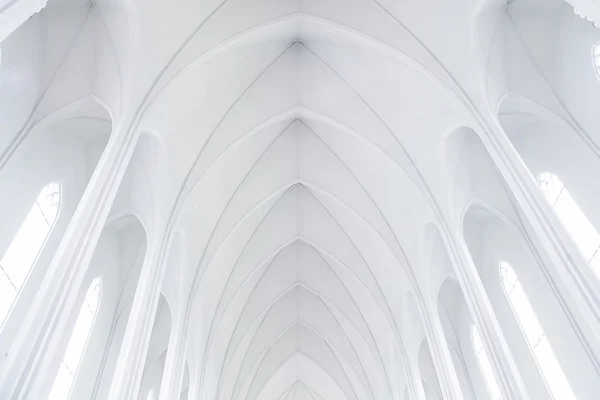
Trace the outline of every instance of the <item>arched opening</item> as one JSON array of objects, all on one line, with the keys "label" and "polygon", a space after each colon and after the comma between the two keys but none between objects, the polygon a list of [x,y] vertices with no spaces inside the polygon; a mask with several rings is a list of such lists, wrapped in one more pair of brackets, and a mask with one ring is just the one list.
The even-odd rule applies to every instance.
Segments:
[{"label": "arched opening", "polygon": [[[550,398],[551,394],[531,353],[502,288],[498,272],[498,263],[502,260],[509,262],[517,272],[561,365],[575,394],[582,399],[596,387],[598,380],[595,362],[588,349],[591,336],[583,338],[573,324],[574,318],[584,327],[586,323],[580,316],[579,311],[566,294],[569,290],[561,279],[556,266],[535,234],[534,229],[526,218],[480,138],[475,132],[462,130],[453,135],[454,140],[449,141],[449,161],[454,161],[447,168],[456,172],[452,178],[455,186],[451,195],[456,207],[465,212],[462,216],[464,239],[501,329],[523,381],[530,395],[535,398]],[[531,146],[528,154],[534,157],[536,148],[539,154],[540,147]],[[549,157],[564,157],[560,152],[551,151]],[[534,171],[544,172],[546,164],[541,164]],[[544,129],[535,129],[541,133],[545,132],[545,128],[552,128],[551,124],[544,124]],[[475,369],[470,372],[481,374],[475,363]],[[483,396],[487,395],[487,388],[483,386]],[[523,129],[524,135],[532,130]],[[492,354],[487,354],[492,362]]]},{"label": "arched opening", "polygon": [[45,186],[41,191],[4,255],[0,261],[0,327],[2,326],[8,315],[47,240],[54,226],[60,210],[61,200],[61,186],[54,182]]},{"label": "arched opening", "polygon": [[[90,98],[86,98],[75,102],[36,124],[12,154],[0,168],[0,192],[13,194],[9,196],[0,196],[0,207],[2,226],[0,233],[0,255],[13,248],[10,243],[20,234],[20,228],[34,200],[42,187],[53,181],[47,191],[59,200],[60,211],[55,217],[51,229],[44,238],[41,229],[37,239],[30,241],[30,246],[39,241],[44,243],[39,252],[30,251],[28,257],[35,259],[35,265],[28,272],[21,267],[21,273],[27,273],[26,279],[19,289],[20,293],[9,310],[9,315],[4,315],[4,320],[0,335],[0,353],[6,353],[14,343],[22,323],[48,274],[48,269],[104,149],[110,135],[112,123],[106,109]],[[46,388],[53,384],[48,379],[49,374],[44,374]],[[60,363],[60,355],[53,356],[53,360]],[[92,277],[84,286],[76,289],[85,290]],[[57,348],[56,352],[60,354],[63,350]],[[9,291],[2,290],[2,296]]]},{"label": "arched opening", "polygon": [[[466,241],[497,318],[518,368],[530,394],[535,397],[546,398],[553,398],[554,389],[549,386],[535,354],[531,349],[533,341],[537,342],[542,336],[531,334],[530,338],[524,332],[518,315],[514,310],[513,295],[522,305],[525,292],[529,307],[525,318],[529,323],[533,320],[531,316],[535,315],[538,321],[537,328],[531,332],[543,330],[554,350],[556,363],[549,361],[547,365],[559,365],[572,389],[572,393],[588,394],[595,375],[595,370],[565,315],[553,292],[544,277],[536,259],[516,228],[492,212],[483,208],[473,206],[466,212],[464,229]],[[509,282],[504,280],[499,273],[499,264],[502,260],[509,262],[522,280],[522,289],[516,290],[513,284],[506,288]],[[482,365],[484,377],[486,367]],[[490,384],[490,392],[493,396],[493,390]],[[480,356],[479,363],[484,363]],[[557,399],[563,397],[555,395]]]},{"label": "arched opening", "polygon": [[89,267],[90,273],[102,273],[105,288],[103,296],[103,307],[98,317],[99,327],[95,331],[91,339],[96,350],[86,359],[82,368],[85,372],[86,379],[77,380],[73,393],[76,398],[107,398],[112,381],[113,373],[121,348],[144,260],[146,256],[147,242],[146,231],[137,217],[127,214],[108,222],[101,235],[97,245]]},{"label": "arched opening", "polygon": [[48,398],[50,400],[63,400],[69,398],[90,337],[98,311],[100,305],[102,286],[101,278],[97,277],[91,283],[87,291],[74,326],[61,363],[53,385]]},{"label": "arched opening", "polygon": [[482,397],[473,381],[478,381],[478,376],[474,376],[470,370],[470,364],[472,364],[471,354],[468,350],[468,328],[473,322],[461,288],[456,281],[454,269],[450,260],[445,246],[437,226],[431,224],[426,229],[423,242],[424,265],[430,265],[430,276],[432,288],[436,290],[436,310],[444,335],[456,376],[464,399],[472,400],[481,399]]},{"label": "arched opening", "polygon": [[568,400],[576,398],[557,358],[533,309],[521,284],[513,268],[505,261],[499,262],[499,271],[503,288],[507,298],[525,337],[542,375],[554,399]]},{"label": "arched opening", "polygon": [[526,99],[511,95],[502,102],[499,111],[499,120],[511,142],[537,181],[538,185],[564,227],[589,263],[597,275],[600,259],[595,259],[596,252],[600,246],[600,213],[597,207],[597,202],[600,197],[600,188],[593,179],[586,179],[585,171],[593,171],[600,168],[600,161],[590,148],[573,129],[560,118],[539,105]]},{"label": "arched opening", "polygon": [[485,388],[481,381],[481,377],[477,370],[473,368],[474,362],[473,356],[469,346],[470,337],[469,332],[469,328],[472,324],[472,319],[461,288],[451,277],[447,277],[443,282],[438,293],[437,306],[437,310],[448,346],[454,367],[465,399],[477,400],[486,398]]}]

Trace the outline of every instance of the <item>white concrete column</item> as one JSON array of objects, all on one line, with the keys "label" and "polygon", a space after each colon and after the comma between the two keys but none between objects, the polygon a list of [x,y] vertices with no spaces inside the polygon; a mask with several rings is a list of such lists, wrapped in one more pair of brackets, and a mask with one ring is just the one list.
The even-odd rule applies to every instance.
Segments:
[{"label": "white concrete column", "polygon": [[[519,206],[555,267],[554,271],[546,270],[547,275],[553,279],[564,283],[567,293],[561,293],[558,286],[556,290],[560,301],[564,305],[580,336],[587,341],[586,347],[595,352],[596,359],[600,359],[599,349],[600,341],[600,282],[547,201],[530,172],[499,123],[495,121],[492,125],[493,132],[481,136],[481,138],[490,155],[514,196]],[[569,311],[574,306],[577,311]]]},{"label": "white concrete column", "polygon": [[119,187],[136,145],[139,133],[120,130],[117,123],[115,129],[96,168],[50,265],[48,271],[9,351],[1,355],[0,380],[0,398],[21,399],[43,398],[44,394],[40,392],[44,379],[49,372],[50,364],[59,342],[66,333],[65,327],[74,308],[79,306],[76,302],[77,296],[99,238]]},{"label": "white concrete column", "polygon": [[423,385],[421,378],[421,374],[418,365],[418,359],[412,359],[408,361],[409,366],[411,372],[408,376],[409,382],[407,379],[408,397],[411,400],[426,400],[425,393]]},{"label": "white concrete column", "polygon": [[491,305],[474,263],[469,252],[466,242],[460,233],[455,232],[452,238],[443,237],[451,260],[473,321],[479,332],[503,398],[507,400],[527,400],[531,398],[523,381]]},{"label": "white concrete column", "polygon": [[431,353],[443,398],[447,400],[462,400],[464,399],[456,371],[438,314],[431,306],[425,316],[426,331]]},{"label": "white concrete column", "polygon": [[194,399],[200,399],[200,389],[199,374],[195,375],[191,374],[192,371],[192,367],[190,367],[189,387],[188,390],[188,398],[189,400]]},{"label": "white concrete column", "polygon": [[47,0],[0,0],[0,43],[33,15],[39,12],[46,6]]},{"label": "white concrete column", "polygon": [[160,391],[159,400],[164,400],[179,399],[182,389],[186,361],[187,337],[189,322],[189,318],[185,313],[177,312],[177,316],[174,321],[170,337]]},{"label": "white concrete column", "polygon": [[115,368],[108,398],[110,400],[137,400],[139,393],[144,367],[158,306],[166,264],[160,254],[160,241],[162,234],[150,242],[139,280],[118,359]]}]

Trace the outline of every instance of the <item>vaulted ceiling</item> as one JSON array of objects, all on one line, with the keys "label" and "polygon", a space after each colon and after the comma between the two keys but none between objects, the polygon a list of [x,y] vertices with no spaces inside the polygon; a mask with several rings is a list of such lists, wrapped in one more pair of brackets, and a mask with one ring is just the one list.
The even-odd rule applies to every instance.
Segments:
[{"label": "vaulted ceiling", "polygon": [[[151,247],[157,235],[173,238],[174,258],[165,278],[164,293],[170,307],[179,309],[191,322],[188,360],[202,399],[261,400],[402,399],[409,380],[407,365],[429,355],[419,351],[423,337],[419,311],[441,277],[432,277],[432,248],[423,240],[429,227],[458,226],[456,204],[470,196],[453,186],[460,156],[470,157],[454,133],[467,126],[477,129],[495,104],[488,101],[504,94],[503,82],[488,79],[489,46],[507,6],[502,0],[219,0],[167,2],[153,1],[96,1],[84,15],[94,25],[93,51],[73,40],[70,51],[84,53],[94,85],[70,85],[39,103],[50,110],[64,104],[89,87],[110,111],[114,130],[131,125],[142,133],[115,207],[132,207],[143,217]],[[503,53],[496,53],[494,76],[504,75]],[[84,80],[73,72],[83,70],[81,61],[60,79]],[[55,1],[56,15],[78,1]],[[89,34],[87,24],[77,25],[82,37]],[[564,6],[560,0],[553,0],[551,10]],[[518,0],[535,7],[539,0]]]},{"label": "vaulted ceiling", "polygon": [[[431,16],[424,4],[365,1],[266,1],[230,1],[211,7],[186,4],[191,10],[172,10],[181,21],[175,33],[192,33],[165,63],[140,127],[160,136],[170,174],[165,192],[175,201],[173,230],[181,231],[189,253],[185,282],[191,285],[188,313],[193,322],[190,358],[196,360],[202,398],[235,399],[401,399],[406,383],[406,362],[422,337],[415,302],[406,300],[417,288],[421,258],[419,243],[423,226],[439,216],[446,200],[445,169],[441,159],[444,135],[470,119],[456,80],[464,78],[469,71],[457,70],[455,78],[436,57],[454,62],[448,40],[438,41],[443,28],[431,29],[431,24],[457,25],[441,17],[444,7],[456,14],[456,6],[440,2],[439,16]],[[409,350],[401,338],[404,324],[415,334]],[[171,276],[165,290],[172,298],[180,287]],[[467,35],[466,30],[455,25],[456,35]],[[415,25],[407,28],[401,19],[409,20]]]}]

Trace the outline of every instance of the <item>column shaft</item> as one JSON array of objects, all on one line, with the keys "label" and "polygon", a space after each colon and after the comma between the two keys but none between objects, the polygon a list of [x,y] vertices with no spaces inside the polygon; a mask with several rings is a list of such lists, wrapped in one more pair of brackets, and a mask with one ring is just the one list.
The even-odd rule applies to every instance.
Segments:
[{"label": "column shaft", "polygon": [[407,382],[408,388],[408,395],[410,400],[427,400],[426,398],[420,371],[418,367],[418,360],[408,360],[409,366],[412,372],[410,375],[409,379],[412,379],[412,382]]},{"label": "column shaft", "polygon": [[430,310],[425,317],[427,327],[426,331],[431,351],[443,398],[448,400],[453,399],[460,400],[464,399],[458,378],[451,356],[439,317],[431,306]]},{"label": "column shaft", "polygon": [[[497,167],[546,252],[552,261],[558,274],[547,271],[555,279],[564,283],[567,288],[568,293],[558,293],[563,299],[574,299],[573,305],[570,301],[562,301],[568,307],[577,307],[577,312],[570,312],[571,317],[580,325],[586,325],[593,334],[586,339],[594,341],[597,348],[600,337],[600,283],[587,262],[547,201],[530,172],[498,122],[493,126],[494,132],[481,138]],[[585,334],[584,330],[580,329],[580,333]],[[600,353],[595,355],[600,359]],[[578,318],[578,314],[584,316]]]},{"label": "column shaft", "polygon": [[159,248],[160,242],[155,241],[149,246],[136,291],[122,345],[116,365],[108,398],[110,400],[134,400],[138,398],[144,367],[160,297],[165,263],[159,259]]},{"label": "column shaft", "polygon": [[174,322],[170,338],[159,396],[159,400],[165,400],[178,399],[181,394],[185,369],[187,341],[186,340],[189,322],[184,313],[176,313],[179,315]]},{"label": "column shaft", "polygon": [[452,238],[444,238],[450,258],[454,266],[458,280],[462,290],[473,321],[478,330],[487,353],[500,390],[504,399],[509,400],[525,400],[530,398],[528,393],[493,310],[490,302],[468,249],[461,234],[455,233]]},{"label": "column shaft", "polygon": [[110,139],[85,191],[74,215],[56,252],[30,309],[8,353],[3,355],[2,365],[0,369],[0,393],[8,399],[40,398],[43,394],[39,393],[58,344],[63,336],[68,333],[64,331],[69,317],[74,309],[78,292],[84,278],[97,243],[140,134],[128,133],[116,129]]}]

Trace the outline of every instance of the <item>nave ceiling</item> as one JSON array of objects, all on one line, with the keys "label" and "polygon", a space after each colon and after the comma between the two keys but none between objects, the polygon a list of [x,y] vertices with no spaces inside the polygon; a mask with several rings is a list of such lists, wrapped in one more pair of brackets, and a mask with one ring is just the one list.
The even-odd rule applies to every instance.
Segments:
[{"label": "nave ceiling", "polygon": [[[491,130],[502,95],[520,90],[520,81],[507,78],[512,44],[498,24],[507,16],[503,1],[281,0],[138,1],[96,1],[92,3],[50,0],[46,12],[77,21],[70,26],[48,28],[52,37],[72,37],[69,56],[44,61],[55,73],[40,77],[34,113],[18,117],[39,131],[63,115],[76,120],[84,116],[103,126],[111,119],[113,133],[132,128],[140,135],[109,220],[119,233],[140,222],[150,245],[160,249],[161,260],[167,264],[160,307],[191,321],[186,360],[201,399],[256,400],[403,399],[405,385],[414,385],[407,373],[410,363],[430,365],[431,387],[439,389],[430,354],[421,351],[424,329],[420,313],[437,302],[437,289],[451,268],[439,253],[451,234],[462,231],[462,215],[476,196],[512,221],[519,218],[476,132]],[[169,336],[160,334],[148,355],[147,368],[164,353]],[[95,160],[105,142],[95,133],[82,139]],[[79,56],[86,61],[70,85],[63,85]],[[89,96],[109,112],[105,115],[78,103]],[[551,111],[560,107],[541,93],[539,101]],[[521,94],[530,95],[541,83],[532,79]],[[565,4],[553,0],[550,15]],[[155,329],[170,318],[156,318]],[[8,47],[2,51],[5,61],[12,53]],[[534,8],[535,0],[518,0]],[[507,44],[501,51],[493,47],[496,43]]]}]

